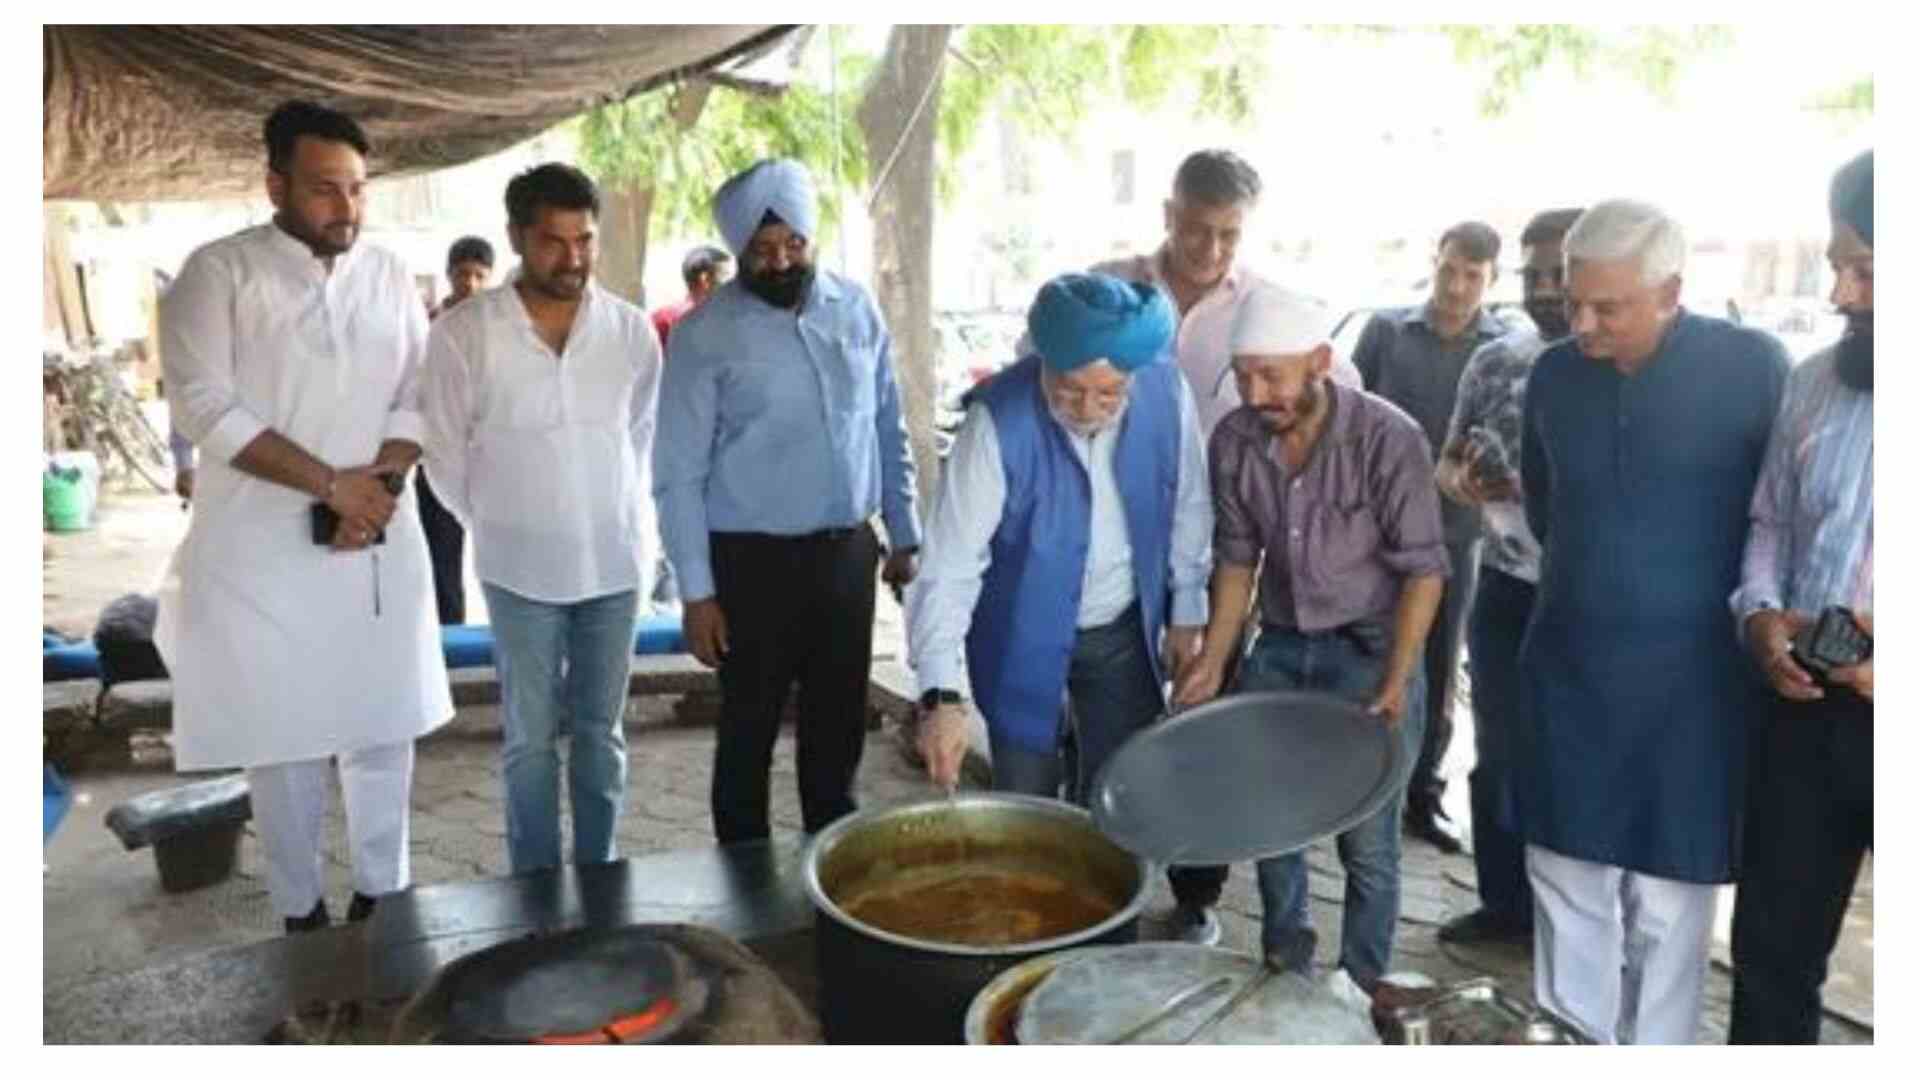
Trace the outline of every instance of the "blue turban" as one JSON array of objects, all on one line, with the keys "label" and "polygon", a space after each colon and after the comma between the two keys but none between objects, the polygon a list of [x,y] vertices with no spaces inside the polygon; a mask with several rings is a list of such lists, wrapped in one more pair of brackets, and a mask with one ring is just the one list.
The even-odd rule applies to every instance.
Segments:
[{"label": "blue turban", "polygon": [[1164,359],[1175,328],[1175,317],[1167,298],[1153,285],[1131,283],[1100,273],[1069,273],[1050,280],[1040,290],[1027,318],[1032,343],[1048,367],[1057,372],[1070,371],[1102,358],[1126,373]]},{"label": "blue turban", "polygon": [[718,229],[736,258],[741,257],[769,210],[793,230],[811,241],[814,237],[818,219],[814,182],[803,164],[789,159],[766,159],[726,181],[716,192],[713,199],[713,215]]},{"label": "blue turban", "polygon": [[1847,224],[1855,230],[1870,249],[1873,245],[1873,152],[1868,150],[1852,160],[1840,169],[1833,180],[1830,196],[1830,208],[1832,217]]}]

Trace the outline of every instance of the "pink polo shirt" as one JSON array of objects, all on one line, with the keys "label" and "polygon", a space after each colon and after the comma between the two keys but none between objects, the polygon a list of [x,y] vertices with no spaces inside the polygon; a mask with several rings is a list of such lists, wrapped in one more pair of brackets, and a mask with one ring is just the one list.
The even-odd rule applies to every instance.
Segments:
[{"label": "pink polo shirt", "polygon": [[[1220,420],[1242,404],[1231,369],[1230,334],[1240,299],[1250,290],[1271,282],[1255,272],[1236,264],[1213,289],[1203,296],[1182,318],[1176,334],[1175,355],[1195,398],[1204,438],[1210,435]],[[1090,270],[1134,282],[1155,284],[1174,299],[1159,269],[1164,247],[1151,254],[1112,260],[1095,265]],[[1332,381],[1357,389],[1363,388],[1359,372],[1346,357],[1336,354],[1331,375]]]}]

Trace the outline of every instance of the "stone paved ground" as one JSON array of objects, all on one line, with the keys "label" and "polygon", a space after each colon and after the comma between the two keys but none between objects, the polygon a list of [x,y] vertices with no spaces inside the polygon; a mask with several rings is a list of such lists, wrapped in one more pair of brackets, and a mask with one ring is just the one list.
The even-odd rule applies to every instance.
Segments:
[{"label": "stone paved ground", "polygon": [[[178,783],[161,740],[148,739],[134,768],[73,776],[80,801],[44,852],[43,988],[53,990],[218,948],[261,940],[275,933],[255,836],[249,830],[233,879],[181,896],[161,892],[150,853],[125,853],[102,823],[107,809],[132,795]],[[464,707],[449,726],[420,743],[413,801],[412,859],[415,882],[432,884],[505,873],[504,830],[498,771],[499,721],[494,706]],[[630,784],[619,837],[622,853],[631,855],[711,844],[707,797],[714,737],[711,727],[675,725],[671,697],[636,698],[629,711]],[[1403,855],[1403,907],[1395,965],[1446,981],[1492,973],[1523,994],[1530,986],[1529,958],[1520,950],[1456,949],[1436,942],[1436,925],[1474,906],[1472,861],[1408,840]],[[76,622],[82,604],[148,585],[167,547],[134,519],[165,523],[163,500],[147,498],[103,517],[100,533],[60,538],[48,571],[47,621]],[[1829,997],[1872,1024],[1872,872],[1869,864],[1843,938]],[[929,790],[890,729],[870,734],[855,790],[863,805],[876,806],[923,797]],[[1342,875],[1329,843],[1309,849],[1320,963],[1331,963],[1337,952]],[[1222,901],[1225,947],[1257,952],[1259,903],[1249,866],[1237,866]],[[778,743],[773,770],[772,811],[775,829],[796,835],[800,826],[790,731]],[[1716,945],[1701,1040],[1723,1042],[1730,989],[1723,945]],[[329,821],[329,903],[338,913],[351,892],[338,809]],[[1144,933],[1162,935],[1172,896],[1159,876]],[[1824,1042],[1871,1042],[1871,1028],[1829,1019]],[[1459,777],[1470,764],[1471,726],[1462,722],[1446,772]],[[1465,783],[1451,784],[1449,809],[1464,821]],[[897,635],[896,612],[886,610],[882,639]]]}]

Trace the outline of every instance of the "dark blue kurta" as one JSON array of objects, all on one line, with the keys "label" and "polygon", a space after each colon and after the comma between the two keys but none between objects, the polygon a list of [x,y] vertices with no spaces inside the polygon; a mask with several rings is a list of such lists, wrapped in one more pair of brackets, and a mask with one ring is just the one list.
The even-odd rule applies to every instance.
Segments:
[{"label": "dark blue kurta", "polygon": [[1520,663],[1538,727],[1519,786],[1528,840],[1565,855],[1685,882],[1716,883],[1731,881],[1737,852],[1747,726],[1763,689],[1738,646],[1726,599],[1738,585],[1750,501],[1790,361],[1779,343],[1763,333],[1683,311],[1676,317],[1654,359],[1630,378],[1583,355],[1571,339],[1540,356],[1526,392],[1521,466],[1529,523],[1545,547],[1542,575]]}]

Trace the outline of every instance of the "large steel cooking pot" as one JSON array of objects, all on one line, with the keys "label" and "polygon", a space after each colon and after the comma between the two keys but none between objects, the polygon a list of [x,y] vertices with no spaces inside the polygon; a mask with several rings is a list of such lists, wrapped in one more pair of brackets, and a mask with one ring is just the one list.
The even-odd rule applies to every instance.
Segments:
[{"label": "large steel cooking pot", "polygon": [[[979,793],[860,812],[834,823],[816,837],[805,854],[805,886],[816,911],[816,937],[822,1025],[829,1041],[845,1043],[957,1043],[963,1041],[964,1019],[974,995],[998,974],[1037,955],[1083,945],[1133,942],[1150,887],[1150,864],[1101,836],[1087,811],[1059,801],[1005,793]],[[948,865],[1045,865],[1050,873],[1106,897],[1116,909],[1110,917],[1079,930],[1021,944],[979,947],[906,937],[865,923],[850,915],[840,901],[904,871]]]}]

